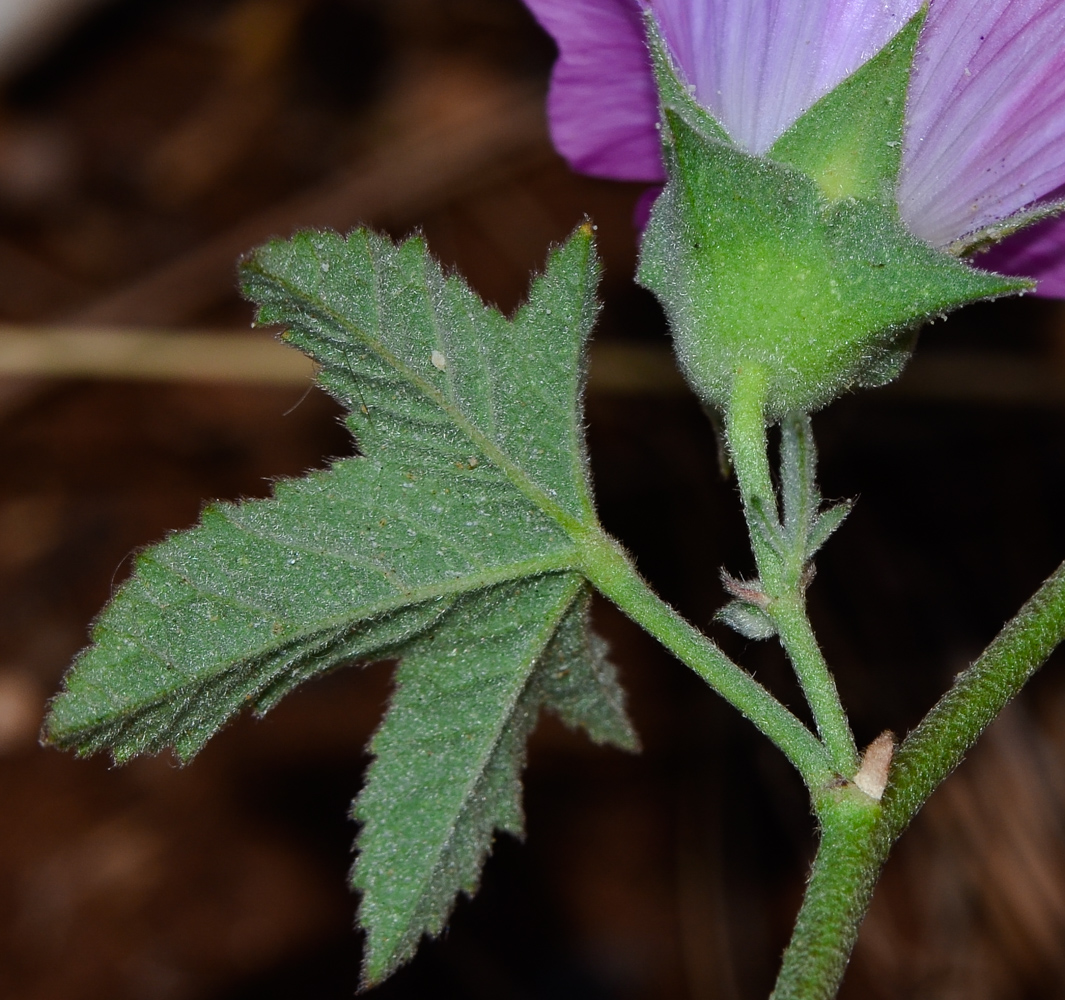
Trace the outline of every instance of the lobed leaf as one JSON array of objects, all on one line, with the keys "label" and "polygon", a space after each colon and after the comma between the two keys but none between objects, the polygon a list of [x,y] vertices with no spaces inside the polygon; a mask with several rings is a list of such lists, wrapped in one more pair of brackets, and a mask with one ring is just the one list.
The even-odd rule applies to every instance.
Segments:
[{"label": "lobed leaf", "polygon": [[413,954],[423,931],[434,935],[442,929],[457,891],[473,894],[495,829],[519,835],[524,831],[519,779],[527,740],[542,705],[553,709],[572,725],[584,725],[597,741],[635,748],[635,737],[626,722],[611,668],[606,667],[589,641],[585,618],[587,587],[575,574],[562,574],[500,587],[471,599],[470,614],[458,614],[405,650],[391,707],[371,746],[376,757],[353,813],[363,824],[352,882],[362,893],[360,918],[368,932],[364,956],[364,982],[379,982]]},{"label": "lobed leaf", "polygon": [[587,594],[575,536],[597,527],[587,479],[581,419],[584,345],[595,317],[598,270],[589,225],[556,250],[513,320],[482,304],[460,279],[444,275],[418,236],[398,245],[371,233],[305,233],[261,247],[242,264],[245,293],[259,304],[259,322],[286,326],[285,338],[320,363],[319,382],[346,405],[361,455],[277,488],[272,499],[207,507],[200,524],[140,554],[134,573],[96,623],[92,645],[77,658],[46,722],[45,739],[83,754],[108,749],[118,761],[171,746],[186,760],[243,707],[264,713],[302,681],[350,661],[400,657],[394,701],[373,743],[374,763],[354,813],[364,824],[353,882],[364,891],[360,918],[367,929],[366,981],[379,980],[412,954],[422,933],[438,933],[459,891],[472,892],[495,829],[521,832],[520,776],[526,738],[544,705],[600,742],[635,745],[612,670],[586,624]]}]

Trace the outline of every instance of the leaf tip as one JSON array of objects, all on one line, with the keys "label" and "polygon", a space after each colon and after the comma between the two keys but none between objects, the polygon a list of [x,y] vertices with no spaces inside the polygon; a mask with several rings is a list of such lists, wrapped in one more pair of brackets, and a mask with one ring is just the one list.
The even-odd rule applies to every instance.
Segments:
[{"label": "leaf tip", "polygon": [[54,729],[54,716],[49,705],[47,709],[38,734],[38,744],[43,748],[61,748],[56,736]]},{"label": "leaf tip", "polygon": [[412,943],[402,936],[390,941],[382,941],[373,928],[359,921],[364,930],[363,947],[363,956],[357,993],[362,994],[381,984],[395,973],[413,957],[417,949],[417,941]]}]

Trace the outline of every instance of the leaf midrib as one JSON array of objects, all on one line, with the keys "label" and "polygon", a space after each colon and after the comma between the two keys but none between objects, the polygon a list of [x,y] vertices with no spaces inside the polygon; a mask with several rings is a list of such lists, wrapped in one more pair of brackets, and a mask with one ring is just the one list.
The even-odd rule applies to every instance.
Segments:
[{"label": "leaf midrib", "polygon": [[[280,285],[292,301],[304,304],[311,313],[318,313],[357,338],[411,385],[443,411],[460,430],[503,472],[514,487],[558,523],[574,539],[586,534],[591,525],[567,512],[523,470],[521,466],[470,420],[459,406],[451,401],[431,383],[422,377],[368,332],[361,329],[319,299],[312,298],[287,279],[273,272],[267,272],[255,261],[261,276]],[[589,518],[594,522],[595,516],[582,481],[578,479],[578,494]],[[374,260],[375,287],[379,273]],[[324,368],[336,367],[328,362],[322,362]],[[353,377],[355,371],[349,367],[346,374]],[[431,302],[431,291],[422,279]],[[342,348],[344,341],[332,341]]]},{"label": "leaf midrib", "polygon": [[[358,615],[347,614],[321,620],[313,625],[286,633],[276,641],[263,644],[232,659],[221,661],[209,671],[213,675],[219,675],[240,662],[253,662],[311,641],[321,634],[378,618],[447,597],[453,597],[503,584],[533,577],[576,570],[576,549],[502,566],[474,577],[458,578],[419,588],[390,600],[383,600],[363,607]],[[183,581],[198,594],[208,596],[239,609],[270,617],[265,610],[201,589],[185,576],[165,564],[157,563]],[[129,640],[176,671],[176,664],[146,643],[143,636],[102,623],[101,627],[115,636]],[[139,703],[138,712],[167,700],[184,687],[202,681],[202,675],[181,674],[181,684],[163,689],[157,698]]]}]

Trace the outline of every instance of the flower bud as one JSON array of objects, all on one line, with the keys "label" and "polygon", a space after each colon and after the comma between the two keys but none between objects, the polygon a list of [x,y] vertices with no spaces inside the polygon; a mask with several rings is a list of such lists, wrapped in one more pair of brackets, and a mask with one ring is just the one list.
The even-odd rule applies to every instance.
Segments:
[{"label": "flower bud", "polygon": [[667,312],[685,374],[705,401],[723,411],[728,405],[736,373],[757,365],[766,381],[765,416],[770,422],[791,411],[812,411],[855,386],[881,385],[896,376],[910,354],[918,327],[927,319],[969,302],[1024,291],[1032,283],[983,271],[919,240],[901,222],[893,194],[900,164],[906,90],[923,13],[918,15],[877,55],[800,117],[762,157],[739,149],[679,81],[652,19],[648,20],[662,107],[664,156],[670,178],[652,212],[641,250],[639,281],[656,294]]}]

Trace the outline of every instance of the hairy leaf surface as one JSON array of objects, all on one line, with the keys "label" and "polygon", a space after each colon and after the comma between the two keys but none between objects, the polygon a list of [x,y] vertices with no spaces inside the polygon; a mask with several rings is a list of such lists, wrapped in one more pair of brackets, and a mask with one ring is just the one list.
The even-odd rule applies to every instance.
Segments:
[{"label": "hairy leaf surface", "polygon": [[519,779],[527,740],[542,706],[550,706],[572,724],[583,724],[597,741],[634,746],[611,670],[585,624],[586,584],[572,573],[497,587],[489,600],[468,597],[470,614],[451,615],[446,624],[408,647],[397,676],[397,689],[387,718],[371,744],[376,757],[365,790],[356,803],[355,816],[364,823],[352,881],[364,893],[359,917],[369,930],[364,962],[366,982],[376,982],[413,953],[423,930],[436,935],[442,928],[456,891],[474,892],[494,828],[519,835],[524,831]]},{"label": "hairy leaf surface", "polygon": [[271,500],[211,505],[198,526],[140,554],[134,575],[103,613],[46,721],[47,740],[86,753],[108,749],[118,761],[171,746],[186,760],[245,706],[264,713],[301,681],[352,660],[400,657],[396,696],[373,746],[376,759],[355,813],[364,824],[354,881],[363,891],[361,918],[368,931],[366,980],[379,980],[412,953],[421,934],[441,929],[458,890],[472,891],[495,829],[521,831],[520,774],[527,735],[544,705],[598,740],[631,746],[634,740],[613,675],[586,623],[587,586],[579,572],[578,537],[596,524],[586,476],[580,406],[584,344],[595,316],[598,269],[588,225],[553,255],[513,320],[482,304],[460,279],[443,275],[418,237],[397,246],[373,233],[306,233],[261,247],[243,265],[244,292],[260,305],[259,322],[285,326],[287,339],[320,363],[319,381],[347,406],[360,454],[300,480],[279,483]]}]

